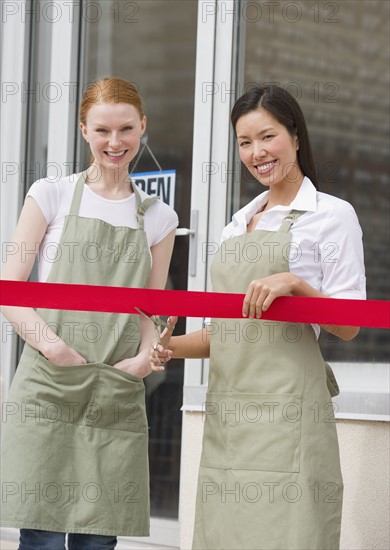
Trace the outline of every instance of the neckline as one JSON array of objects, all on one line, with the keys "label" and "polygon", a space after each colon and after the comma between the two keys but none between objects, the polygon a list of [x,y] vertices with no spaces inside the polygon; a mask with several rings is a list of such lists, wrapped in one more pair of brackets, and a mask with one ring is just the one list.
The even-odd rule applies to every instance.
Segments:
[{"label": "neckline", "polygon": [[98,198],[100,200],[111,203],[121,203],[130,202],[130,201],[135,199],[135,192],[133,191],[131,195],[122,199],[110,199],[102,196],[91,189],[89,185],[85,182],[84,185],[84,189],[88,189],[88,192],[92,194],[93,196]]},{"label": "neckline", "polygon": [[[74,192],[70,210],[70,215],[73,216],[73,215],[77,216],[78,215],[83,192],[84,192],[85,188],[85,182],[87,174],[87,171],[83,171],[80,175],[77,180]],[[136,211],[138,211],[142,203],[141,196],[139,191],[131,178],[130,177],[130,182],[134,193],[136,204]],[[119,204],[117,201],[110,199],[105,199],[99,195],[95,194],[90,188],[89,190],[97,196],[104,201],[115,202]],[[118,201],[127,201],[131,200],[132,195],[124,199],[118,199]]]}]

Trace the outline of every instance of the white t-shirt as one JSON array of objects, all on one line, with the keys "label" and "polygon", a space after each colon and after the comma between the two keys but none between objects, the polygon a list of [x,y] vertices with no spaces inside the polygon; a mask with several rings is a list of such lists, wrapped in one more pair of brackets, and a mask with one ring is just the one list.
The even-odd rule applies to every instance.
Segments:
[{"label": "white t-shirt", "polygon": [[[292,209],[305,211],[291,227],[291,246],[287,253],[290,271],[327,296],[335,298],[366,299],[364,258],[362,240],[362,231],[353,207],[347,202],[336,197],[317,191],[309,178],[305,177],[295,198],[289,206],[278,205],[263,213],[258,221],[256,229],[261,230],[277,231],[283,220]],[[231,222],[223,230],[221,241],[244,234],[251,219],[268,201],[269,191],[265,191],[234,215]],[[315,333],[319,334],[319,327],[314,325]],[[271,249],[263,253],[271,253]]]},{"label": "white t-shirt", "polygon": [[[46,178],[38,180],[32,185],[27,194],[35,200],[42,212],[48,224],[46,233],[39,247],[38,266],[38,275],[39,281],[46,281],[57,255],[57,250],[63,228],[65,217],[69,214],[71,203],[79,174],[74,174],[60,179]],[[82,195],[79,211],[79,216],[99,219],[115,226],[121,226],[133,228],[138,228],[138,223],[136,217],[136,201],[134,192],[129,198],[115,200],[107,199],[93,192],[88,185],[84,185],[84,191]],[[178,217],[175,211],[159,199],[148,208],[144,216],[144,226],[149,246],[154,246],[166,237],[178,224]],[[139,188],[141,201],[149,196]]]}]

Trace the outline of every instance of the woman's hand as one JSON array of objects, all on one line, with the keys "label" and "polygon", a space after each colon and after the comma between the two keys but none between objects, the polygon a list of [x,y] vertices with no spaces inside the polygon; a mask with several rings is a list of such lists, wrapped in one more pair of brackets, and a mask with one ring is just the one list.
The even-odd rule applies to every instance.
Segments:
[{"label": "woman's hand", "polygon": [[[261,279],[251,281],[243,303],[243,316],[252,319],[261,317],[262,312],[267,310],[277,296],[291,295],[312,297],[319,298],[326,298],[326,296],[299,277],[289,272],[275,274]],[[320,325],[320,327],[344,340],[352,340],[359,332],[359,328],[355,327],[331,325]]]},{"label": "woman's hand", "polygon": [[[156,359],[156,353],[153,348],[156,347],[157,342],[155,342],[148,348],[141,350],[139,354],[133,358],[125,359],[113,365],[113,367],[123,371],[139,378],[144,378],[150,374],[154,370],[164,370],[164,367],[160,363],[168,361],[171,357],[172,353],[169,349],[165,349],[168,345],[177,321],[177,317],[170,317],[168,321],[169,328],[165,328],[161,336],[161,345],[158,346],[158,354],[159,360]],[[154,366],[158,366],[158,368],[154,368]]]},{"label": "woman's hand", "polygon": [[262,312],[267,310],[276,297],[292,294],[295,283],[295,277],[292,273],[286,272],[276,274],[263,278],[252,281],[249,286],[243,304],[243,316],[250,319],[261,318]]},{"label": "woman's hand", "polygon": [[152,371],[149,361],[149,356],[148,351],[146,348],[134,357],[123,360],[113,365],[113,367],[126,373],[128,373],[141,379],[149,375]]},{"label": "woman's hand", "polygon": [[173,331],[176,325],[178,319],[176,316],[168,317],[167,325],[168,323],[168,328],[165,328],[161,335],[160,340],[160,345],[156,342],[152,345],[149,351],[149,361],[152,371],[163,371],[165,368],[164,364],[172,358],[172,352],[169,348],[169,344],[172,336]]},{"label": "woman's hand", "polygon": [[75,350],[66,344],[63,340],[59,340],[59,341],[49,344],[42,352],[45,357],[53,364],[59,366],[64,366],[81,365],[86,364],[87,360],[83,357]]}]

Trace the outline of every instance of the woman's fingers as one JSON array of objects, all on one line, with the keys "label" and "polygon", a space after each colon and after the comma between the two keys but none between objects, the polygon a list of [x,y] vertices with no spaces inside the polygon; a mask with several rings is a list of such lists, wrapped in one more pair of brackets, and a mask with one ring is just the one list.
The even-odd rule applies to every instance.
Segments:
[{"label": "woman's fingers", "polygon": [[250,319],[261,318],[262,312],[266,310],[272,302],[274,298],[272,294],[271,288],[260,280],[256,280],[251,282],[244,299],[243,308],[243,316]]},{"label": "woman's fingers", "polygon": [[163,330],[161,337],[162,340],[165,344],[167,337],[169,342],[170,337],[171,337],[176,325],[178,318],[177,316],[171,316],[167,318],[167,323],[168,327]]},{"label": "woman's fingers", "polygon": [[277,296],[276,292],[275,292],[270,289],[269,293],[267,295],[264,300],[262,307],[262,311],[265,312],[270,306],[274,300]]},{"label": "woman's fingers", "polygon": [[253,292],[253,281],[249,286],[248,290],[244,298],[243,304],[243,308],[242,313],[243,317],[248,317],[250,309],[250,304]]},{"label": "woman's fingers", "polygon": [[256,318],[261,318],[262,313],[266,311],[277,297],[292,294],[297,279],[289,272],[283,272],[260,279],[254,280],[249,284],[247,293],[246,293],[243,304],[243,316],[251,319]]},{"label": "woman's fingers", "polygon": [[161,334],[160,343],[154,343],[151,350],[150,355],[150,362],[153,370],[159,371],[164,370],[164,364],[171,359],[172,355],[172,351],[168,349],[169,343],[173,332],[177,322],[178,318],[177,316],[172,316],[167,319],[167,326]]},{"label": "woman's fingers", "polygon": [[171,359],[172,355],[172,351],[168,349],[164,348],[164,346],[156,342],[152,346],[150,352],[149,359],[152,369],[158,371],[162,371],[165,367],[165,363]]}]

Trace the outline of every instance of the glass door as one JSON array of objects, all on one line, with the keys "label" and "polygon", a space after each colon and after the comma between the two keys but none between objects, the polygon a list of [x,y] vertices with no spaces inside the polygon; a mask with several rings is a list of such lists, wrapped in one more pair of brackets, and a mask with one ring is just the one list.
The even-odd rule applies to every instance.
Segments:
[{"label": "glass door", "polygon": [[[82,51],[79,81],[82,89],[87,83],[103,76],[119,76],[127,79],[135,85],[144,99],[148,121],[148,145],[163,170],[176,170],[174,207],[179,216],[180,227],[190,227],[191,182],[197,14],[197,0],[144,0],[137,2],[102,0],[84,4],[82,34]],[[151,513],[153,517],[177,520],[178,516],[182,415],[181,410],[183,395],[183,362],[172,361],[164,374],[156,373],[146,378],[147,408],[150,430]],[[176,239],[167,288],[181,290],[187,288],[187,274],[189,239],[184,235]],[[156,163],[146,148],[137,164],[136,172],[157,171]],[[79,136],[77,146],[77,166],[88,166],[88,152]],[[185,319],[180,319],[176,332],[184,331]]]}]

